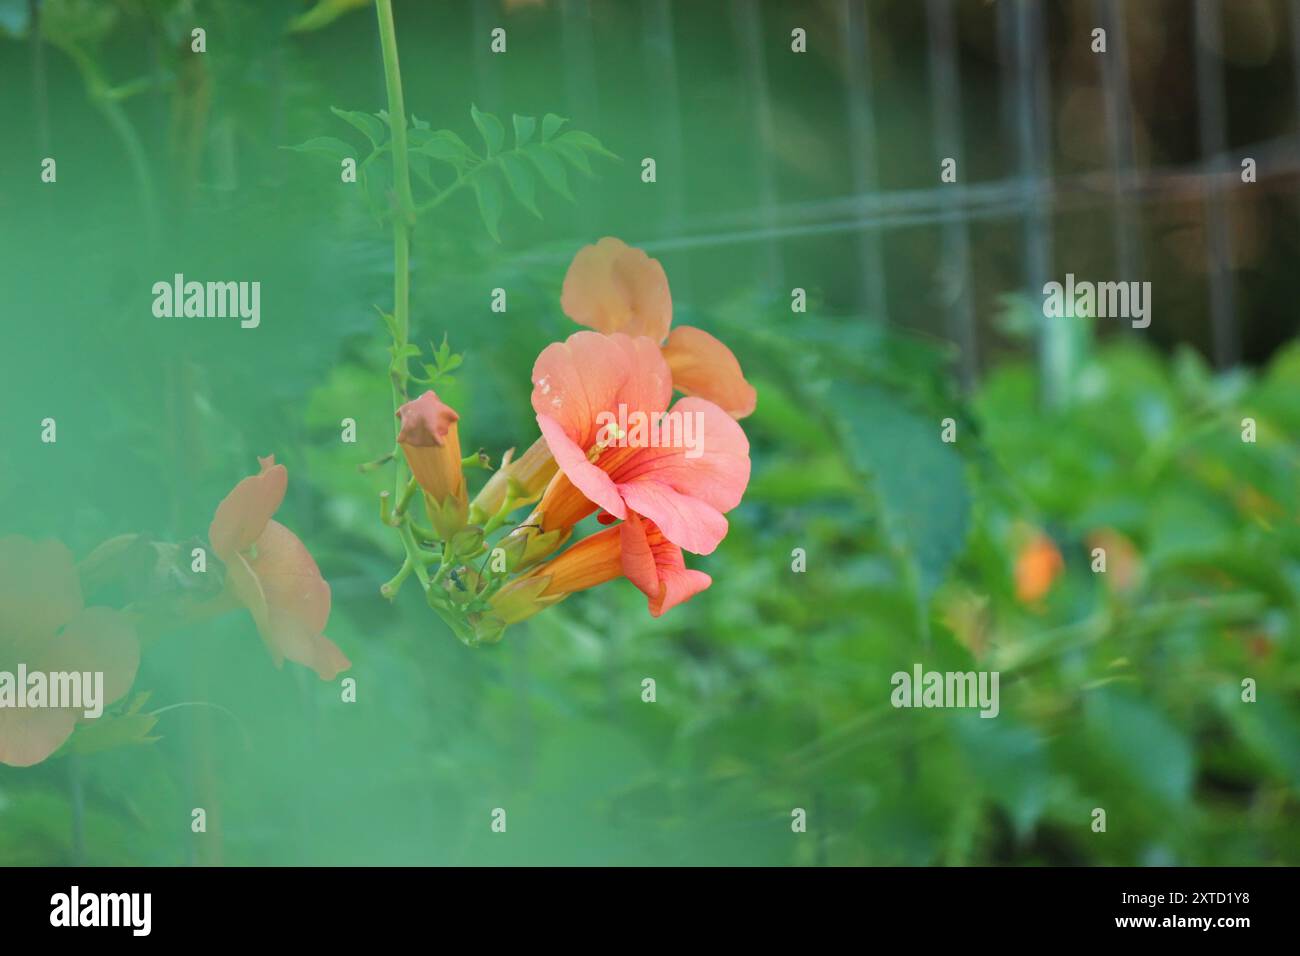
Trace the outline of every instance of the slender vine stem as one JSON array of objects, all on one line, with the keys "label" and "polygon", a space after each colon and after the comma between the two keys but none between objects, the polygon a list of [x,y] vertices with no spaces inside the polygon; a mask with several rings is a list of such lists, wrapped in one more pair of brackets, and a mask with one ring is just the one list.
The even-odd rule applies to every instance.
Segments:
[{"label": "slender vine stem", "polygon": [[[394,254],[394,300],[391,329],[393,339],[392,356],[389,372],[394,414],[406,400],[409,375],[406,352],[410,334],[410,262],[411,226],[414,219],[414,205],[410,180],[406,117],[391,0],[376,0],[376,5],[387,94],[396,205],[392,226]],[[394,454],[395,476],[392,500],[397,502],[396,508],[389,512],[387,491],[381,501],[381,515],[396,528],[404,550],[404,563],[395,576],[383,586],[382,593],[391,598],[413,571],[427,596],[430,584],[423,553],[416,540],[407,508],[416,488],[414,476],[410,475],[402,456]],[[395,437],[401,427],[395,422]]]},{"label": "slender vine stem", "polygon": [[[391,0],[376,0],[376,4],[387,93],[395,189],[398,208],[392,224],[394,251],[394,339],[393,360],[390,373],[394,411],[405,401],[408,372],[404,351],[409,341],[410,319],[410,245],[413,202],[410,179],[405,109]],[[394,490],[394,500],[401,500],[407,481],[405,463],[397,457]]]}]

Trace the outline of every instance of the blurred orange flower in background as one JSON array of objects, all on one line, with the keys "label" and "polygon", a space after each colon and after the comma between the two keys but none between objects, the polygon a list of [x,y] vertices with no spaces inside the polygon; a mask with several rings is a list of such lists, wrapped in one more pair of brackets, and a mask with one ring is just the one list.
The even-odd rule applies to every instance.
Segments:
[{"label": "blurred orange flower in background", "polygon": [[1107,588],[1115,594],[1131,592],[1140,582],[1143,571],[1141,559],[1137,548],[1129,538],[1112,528],[1101,528],[1090,533],[1085,540],[1091,557],[1092,550],[1100,548],[1105,552],[1105,573],[1101,575]]},{"label": "blurred orange flower in background", "polygon": [[[99,703],[105,706],[125,696],[134,682],[140,659],[139,643],[130,619],[124,612],[104,607],[85,608],[80,582],[71,552],[61,542],[50,540],[35,542],[20,535],[0,538],[0,670],[13,674],[21,664],[30,672],[90,672],[103,674],[103,698]],[[67,740],[86,712],[77,708],[16,708],[0,707],[0,763],[27,767],[45,760]]]},{"label": "blurred orange flower in background", "polygon": [[272,519],[285,497],[288,471],[271,456],[259,459],[260,473],[241,480],[218,506],[208,532],[213,550],[226,566],[226,592],[251,612],[258,631],[278,668],[286,658],[311,668],[325,681],[351,666],[337,646],[322,633],[330,612],[330,589],[302,541],[288,529]]},{"label": "blurred orange flower in background", "polygon": [[1016,597],[1022,603],[1028,605],[1037,603],[1047,594],[1065,567],[1062,556],[1052,539],[1040,530],[1032,529],[1028,533],[1018,552],[1014,568]]}]

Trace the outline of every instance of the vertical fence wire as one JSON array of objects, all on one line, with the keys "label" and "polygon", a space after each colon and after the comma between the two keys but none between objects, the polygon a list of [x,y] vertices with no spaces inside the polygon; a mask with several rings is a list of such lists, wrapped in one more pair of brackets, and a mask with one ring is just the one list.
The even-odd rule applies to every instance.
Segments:
[{"label": "vertical fence wire", "polygon": [[[1030,304],[1038,301],[1051,269],[1052,257],[1052,234],[1048,193],[1050,185],[1050,122],[1048,116],[1048,84],[1045,29],[1042,8],[1035,0],[1016,0],[1015,16],[1005,18],[1001,23],[1012,32],[1002,46],[1013,55],[1016,94],[1015,103],[1017,152],[1025,206],[1023,223],[1026,293]],[[1050,406],[1060,404],[1063,360],[1059,350],[1064,340],[1049,323],[1042,321],[1038,338],[1038,356],[1044,401]]]},{"label": "vertical fence wire", "polygon": [[[671,4],[671,0],[645,0],[643,7],[644,32],[643,41],[652,94],[650,99],[660,107],[656,127],[656,151],[667,159],[669,175],[665,190],[667,198],[663,206],[664,219],[662,231],[663,235],[682,235],[686,230],[685,153],[681,105]],[[673,284],[675,293],[681,293],[685,302],[695,302],[690,267],[691,257],[685,256],[673,268]]]},{"label": "vertical fence wire", "polygon": [[[579,126],[584,129],[599,129],[596,69],[594,59],[593,19],[590,0],[562,0],[561,9],[562,44],[565,62],[565,92],[570,114],[580,119]],[[598,210],[594,201],[577,204],[576,213],[580,227],[585,237],[592,242],[596,237],[591,234],[598,220]]]},{"label": "vertical fence wire", "polygon": [[1231,267],[1232,246],[1224,182],[1227,175],[1225,90],[1220,51],[1222,47],[1222,10],[1218,0],[1196,0],[1194,33],[1199,143],[1204,167],[1201,179],[1209,276],[1213,354],[1216,365],[1221,368],[1235,363],[1240,352],[1235,313],[1235,292]]},{"label": "vertical fence wire", "polygon": [[752,0],[733,0],[731,7],[733,20],[738,38],[744,74],[752,98],[753,118],[757,134],[756,165],[760,222],[769,235],[764,242],[764,274],[768,277],[770,295],[785,287],[785,271],[780,241],[776,236],[778,223],[776,182],[772,159],[774,145],[776,141],[770,89],[768,84],[761,12],[758,4]]},{"label": "vertical fence wire", "polygon": [[[1115,262],[1121,281],[1138,281],[1145,271],[1138,222],[1135,213],[1135,167],[1134,122],[1130,82],[1126,22],[1118,0],[1096,0],[1096,16],[1107,37],[1106,54],[1099,58],[1104,101],[1105,119],[1112,188],[1112,218]],[[1122,326],[1127,329],[1133,328],[1130,323]]]},{"label": "vertical fence wire", "polygon": [[[942,295],[947,316],[947,334],[959,349],[958,369],[962,388],[967,391],[973,387],[977,362],[973,294],[971,277],[969,225],[964,206],[954,203],[945,213],[941,227]],[[960,93],[957,78],[957,61],[952,0],[925,0],[928,30],[932,119],[937,156],[936,171],[945,158],[954,159],[959,182],[966,175],[959,122],[960,110]]]},{"label": "vertical fence wire", "polygon": [[1297,125],[1297,134],[1300,134],[1300,0],[1291,0],[1289,7],[1290,15],[1290,28],[1292,48],[1292,71],[1295,88],[1295,102]]},{"label": "vertical fence wire", "polygon": [[490,15],[490,8],[485,4],[472,2],[471,28],[473,32],[470,42],[474,55],[475,88],[479,107],[492,112],[501,112],[505,106],[501,101],[501,83],[492,62],[494,55],[491,50],[491,30],[498,25]]},{"label": "vertical fence wire", "polygon": [[[1295,79],[1296,91],[1296,133],[1300,135],[1300,0],[1291,0],[1291,78]],[[1300,217],[1300,209],[1296,209],[1296,215]]]},{"label": "vertical fence wire", "polygon": [[[856,197],[866,197],[875,193],[879,185],[878,164],[871,69],[870,34],[866,5],[858,0],[843,0],[840,21],[845,43],[848,124],[851,164],[851,184]],[[888,317],[886,272],[884,267],[881,229],[873,226],[862,230],[858,237],[862,307],[874,320],[885,321]]]}]

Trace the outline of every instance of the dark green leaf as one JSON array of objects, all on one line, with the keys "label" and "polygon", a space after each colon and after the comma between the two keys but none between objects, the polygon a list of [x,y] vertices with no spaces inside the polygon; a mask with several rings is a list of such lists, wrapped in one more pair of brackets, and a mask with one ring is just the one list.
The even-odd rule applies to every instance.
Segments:
[{"label": "dark green leaf", "polygon": [[342,110],[331,106],[331,111],[337,116],[350,124],[363,133],[376,148],[387,139],[387,128],[384,123],[373,115],[361,112]]},{"label": "dark green leaf", "polygon": [[449,130],[439,130],[435,132],[424,130],[413,130],[411,137],[411,146],[412,150],[462,169],[478,158],[471,148],[456,134]]},{"label": "dark green leaf", "polygon": [[578,145],[559,139],[549,142],[547,146],[581,172],[590,177],[593,173],[586,154]]},{"label": "dark green leaf", "polygon": [[486,147],[486,155],[490,158],[496,155],[502,148],[505,136],[504,129],[499,119],[492,114],[479,111],[476,106],[471,106],[471,116],[483,139]]},{"label": "dark green leaf", "polygon": [[542,123],[542,141],[546,142],[550,140],[569,119],[548,112],[544,117]]},{"label": "dark green leaf", "polygon": [[573,144],[586,151],[612,159],[619,160],[618,156],[607,149],[593,136],[587,132],[574,130],[563,134],[557,140]]},{"label": "dark green leaf", "polygon": [[500,242],[499,225],[503,207],[503,192],[499,181],[491,170],[485,170],[474,179],[474,188],[481,216],[488,232],[494,240]]},{"label": "dark green leaf", "polygon": [[325,155],[338,162],[345,158],[352,157],[355,151],[351,145],[337,138],[324,136],[312,138],[300,144],[282,148],[293,151]]},{"label": "dark green leaf", "polygon": [[543,180],[549,188],[572,201],[573,197],[568,185],[567,176],[563,162],[547,148],[539,144],[533,144],[524,148],[523,155],[535,165]]},{"label": "dark green leaf", "polygon": [[874,483],[882,520],[901,557],[915,570],[918,598],[926,605],[963,547],[969,523],[971,502],[963,460],[951,445],[940,441],[940,416],[928,420],[879,387],[838,382],[828,395],[833,418],[839,422],[849,462],[864,476],[870,476]]},{"label": "dark green leaf", "polygon": [[529,116],[522,116],[514,113],[513,120],[515,135],[515,147],[519,148],[529,142],[534,134],[536,126],[536,118]]},{"label": "dark green leaf", "polygon": [[522,205],[540,219],[541,215],[535,200],[535,182],[533,174],[527,162],[517,154],[501,154],[499,161],[510,189]]}]

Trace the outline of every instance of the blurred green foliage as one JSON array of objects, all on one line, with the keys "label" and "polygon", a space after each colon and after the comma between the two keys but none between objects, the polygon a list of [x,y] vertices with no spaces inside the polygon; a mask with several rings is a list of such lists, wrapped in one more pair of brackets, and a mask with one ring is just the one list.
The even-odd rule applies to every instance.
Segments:
[{"label": "blurred green foliage", "polygon": [[[450,342],[465,362],[439,391],[460,413],[464,450],[524,448],[537,434],[528,400],[533,357],[574,328],[558,309],[562,272],[578,246],[605,233],[662,237],[678,322],[700,325],[729,344],[758,389],[751,487],[720,550],[691,564],[713,575],[713,588],[658,620],[627,581],[574,597],[477,652],[461,647],[412,592],[391,606],[377,591],[401,558],[376,509],[388,475],[356,468],[393,450],[381,309],[390,301],[391,252],[371,213],[384,191],[341,190],[336,171],[279,148],[327,135],[327,103],[355,104],[368,121],[384,101],[371,13],[337,4],[120,3],[66,35],[96,53],[96,73],[128,81],[131,44],[154,49],[157,90],[124,98],[86,87],[74,65],[51,59],[51,107],[60,135],[60,184],[53,198],[5,171],[4,315],[49,316],[49,323],[7,322],[2,530],[62,538],[81,556],[107,535],[141,530],[175,542],[204,534],[216,501],[268,451],[288,465],[291,488],[280,518],[307,542],[334,591],[329,634],[354,661],[356,705],[300,668],[273,669],[246,614],[176,631],[150,645],[133,695],[114,722],[80,730],[65,753],[29,771],[0,767],[0,863],[1222,864],[1300,862],[1300,630],[1299,345],[1287,344],[1264,368],[1213,373],[1195,351],[1072,325],[1055,367],[1053,406],[1021,337],[1045,334],[1031,304],[1007,298],[998,359],[969,396],[957,393],[949,345],[839,304],[856,262],[837,237],[783,247],[787,272],[825,276],[808,314],[792,315],[751,246],[677,247],[631,163],[607,164],[597,182],[572,183],[573,209],[537,195],[545,223],[507,210],[493,243],[468,192],[419,224],[413,249],[412,339]],[[397,4],[410,112],[472,137],[474,92],[461,39],[419,32],[436,14]],[[267,320],[254,338],[234,328],[149,322],[145,290],[174,272],[263,280]],[[694,164],[718,177],[691,199],[707,214],[753,195],[751,171],[734,169],[726,65],[713,65],[683,106]],[[999,670],[1002,712],[894,710],[889,677],[918,663],[932,670]],[[581,120],[623,157],[646,152],[635,86],[604,91],[604,123]],[[524,102],[485,104],[540,115],[579,95],[526,55],[511,63]],[[242,43],[212,45],[200,79],[173,49],[197,10]],[[1061,563],[1032,600],[1019,591],[1032,543],[1047,540]],[[39,461],[27,449],[43,414],[59,414],[61,442]],[[186,166],[185,123],[202,107],[200,166]],[[162,197],[161,241],[152,241],[139,190]],[[26,34],[16,7],[0,4],[0,28]],[[520,19],[521,35],[550,37],[550,21]],[[508,314],[488,311],[493,287],[509,288]],[[208,833],[190,832],[192,807],[208,809]],[[900,267],[901,287],[930,268],[919,260]],[[342,418],[357,420],[357,444],[338,442]],[[1107,574],[1090,569],[1098,540],[1107,543]],[[508,834],[490,832],[494,807],[508,810]],[[808,833],[791,832],[792,809],[808,811]],[[103,144],[122,118],[140,132]],[[147,175],[130,184],[135,140]],[[1258,702],[1242,703],[1242,679],[1257,681]],[[0,105],[20,110],[14,84],[4,85]],[[19,62],[18,39],[1,39],[4,59]],[[1093,808],[1106,810],[1107,832],[1092,832]],[[1242,442],[1244,418],[1257,422],[1257,442]],[[657,683],[656,703],[640,699],[645,677]]]}]

